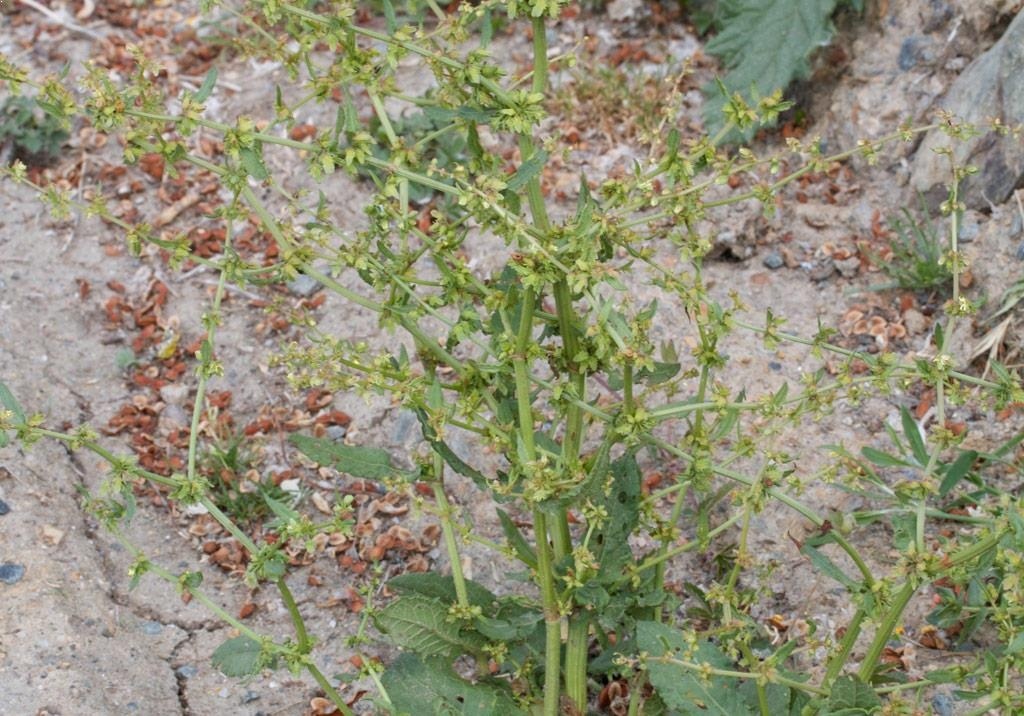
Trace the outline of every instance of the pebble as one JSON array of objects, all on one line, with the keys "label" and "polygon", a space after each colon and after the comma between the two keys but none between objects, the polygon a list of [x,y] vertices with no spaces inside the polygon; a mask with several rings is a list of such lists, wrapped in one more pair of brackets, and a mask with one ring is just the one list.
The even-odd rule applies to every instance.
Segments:
[{"label": "pebble", "polygon": [[198,670],[196,666],[190,664],[186,664],[176,668],[176,674],[182,678],[186,679],[191,678],[197,674]]},{"label": "pebble", "polygon": [[311,296],[320,289],[320,283],[314,279],[305,274],[300,274],[293,280],[287,283],[287,287],[292,293],[302,297],[307,298]]},{"label": "pebble", "polygon": [[767,366],[773,371],[778,372],[782,370],[782,366],[779,362],[775,361],[770,361]]},{"label": "pebble", "polygon": [[831,277],[834,273],[836,269],[835,263],[832,258],[827,258],[812,269],[810,273],[810,279],[815,282],[821,282]]},{"label": "pebble", "polygon": [[21,580],[25,572],[25,566],[14,563],[4,563],[0,565],[0,581],[11,586]]},{"label": "pebble", "polygon": [[141,628],[144,633],[151,636],[158,635],[162,630],[163,626],[161,623],[154,621],[148,621],[143,623]]},{"label": "pebble", "polygon": [[250,703],[257,700],[261,698],[260,694],[252,690],[247,690],[241,698],[241,703],[244,704]]},{"label": "pebble", "polygon": [[160,388],[160,394],[161,398],[166,404],[173,405],[181,405],[189,395],[189,386],[181,384],[169,384]]},{"label": "pebble", "polygon": [[965,216],[958,228],[958,240],[963,243],[969,243],[976,239],[979,233],[980,229],[978,222]]},{"label": "pebble", "polygon": [[10,506],[4,500],[0,499],[0,516],[8,514],[10,511]]},{"label": "pebble", "polygon": [[952,699],[946,694],[942,693],[937,693],[932,700],[933,713],[937,716],[953,716],[954,712]]},{"label": "pebble", "polygon": [[908,335],[918,335],[924,333],[928,326],[928,319],[919,310],[912,308],[908,308],[903,314],[904,327],[906,328]]},{"label": "pebble", "polygon": [[343,440],[347,433],[347,427],[340,425],[331,425],[326,428],[325,432],[327,437],[335,441],[339,442]]},{"label": "pebble", "polygon": [[860,258],[857,256],[853,256],[841,260],[835,261],[835,266],[843,277],[852,278],[858,274],[860,267]]},{"label": "pebble", "polygon": [[769,269],[773,270],[781,268],[785,263],[784,259],[780,252],[773,250],[766,255],[762,261],[763,265]]},{"label": "pebble", "polygon": [[925,38],[917,36],[910,36],[903,41],[900,48],[898,59],[899,68],[904,71],[908,71],[921,62],[929,61],[934,57],[929,47],[929,41]]}]

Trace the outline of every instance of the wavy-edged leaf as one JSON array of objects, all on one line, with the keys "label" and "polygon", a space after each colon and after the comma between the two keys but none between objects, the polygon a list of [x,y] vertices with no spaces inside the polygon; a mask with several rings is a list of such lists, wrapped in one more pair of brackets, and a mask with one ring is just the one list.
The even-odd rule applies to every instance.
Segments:
[{"label": "wavy-edged leaf", "polygon": [[242,677],[258,674],[262,668],[268,667],[272,668],[276,666],[276,659],[268,658],[261,646],[260,642],[247,636],[243,635],[226,640],[215,650],[211,658],[212,664],[228,677]]},{"label": "wavy-edged leaf", "polygon": [[[719,4],[722,31],[705,46],[707,52],[721,59],[728,73],[721,79],[727,94],[740,93],[749,103],[753,103],[752,90],[760,97],[768,96],[778,89],[785,89],[792,80],[807,75],[809,68],[808,57],[813,50],[829,41],[833,32],[830,19],[838,0],[722,0]],[[707,101],[704,106],[704,120],[710,134],[715,135],[724,125],[723,107],[726,100],[715,84],[706,86]]]},{"label": "wavy-edged leaf", "polygon": [[408,477],[408,473],[393,467],[390,462],[389,452],[379,448],[342,445],[328,438],[315,438],[293,433],[288,439],[300,452],[321,465],[330,466],[355,477],[376,480],[382,480],[399,473]]},{"label": "wavy-edged leaf", "polygon": [[463,654],[480,654],[487,640],[479,633],[464,628],[462,624],[449,618],[449,606],[438,599],[417,594],[410,594],[396,599],[381,610],[374,619],[379,629],[384,632],[399,646],[425,657],[438,656],[451,660]]},{"label": "wavy-edged leaf", "polygon": [[637,643],[640,650],[649,653],[647,665],[650,682],[666,705],[686,716],[752,716],[760,712],[743,701],[736,680],[717,677],[702,679],[699,673],[677,664],[660,661],[659,656],[699,663],[705,663],[714,668],[727,669],[735,668],[733,662],[719,649],[708,641],[702,642],[692,656],[681,632],[665,624],[644,621],[637,624]]},{"label": "wavy-edged leaf", "polygon": [[881,708],[881,700],[871,687],[855,676],[848,674],[841,676],[833,683],[829,699],[826,705],[826,713],[830,716],[856,716],[874,713]]},{"label": "wavy-edged leaf", "polygon": [[[446,604],[453,603],[458,599],[453,577],[441,575],[435,572],[419,573],[409,572],[395,577],[388,581],[388,587],[400,595],[418,595],[436,599]],[[487,607],[497,599],[495,595],[478,583],[471,580],[465,580],[468,600],[474,606]]]},{"label": "wavy-edged leaf", "polygon": [[382,683],[391,701],[396,716],[417,716],[427,712],[444,716],[476,716],[482,714],[493,716],[520,716],[525,713],[517,707],[510,694],[504,687],[493,683],[472,683],[458,676],[449,665],[438,659],[424,659],[414,654],[402,654],[382,675]]}]

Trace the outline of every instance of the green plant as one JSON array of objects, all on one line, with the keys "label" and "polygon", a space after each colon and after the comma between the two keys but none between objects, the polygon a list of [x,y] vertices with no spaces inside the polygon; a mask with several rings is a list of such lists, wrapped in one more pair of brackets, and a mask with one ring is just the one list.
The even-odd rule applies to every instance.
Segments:
[{"label": "green plant", "polygon": [[830,20],[837,8],[849,4],[857,13],[862,11],[863,0],[713,0],[709,2],[698,2],[695,9],[699,26],[718,28],[718,34],[706,45],[707,52],[719,58],[727,71],[720,81],[705,87],[704,121],[710,135],[736,141],[741,138],[750,139],[752,126],[741,132],[734,126],[723,134],[727,117],[723,112],[728,106],[730,97],[737,94],[747,103],[755,103],[758,99],[786,89],[793,80],[807,76],[809,72],[808,56],[815,50],[829,41],[834,31]]},{"label": "green plant", "polygon": [[885,252],[871,252],[870,257],[893,281],[892,285],[904,289],[919,291],[947,291],[951,289],[956,268],[952,264],[951,257],[957,257],[949,252],[947,240],[930,216],[922,198],[920,213],[916,216],[904,207],[900,214],[889,217],[888,224],[891,230],[889,244]]},{"label": "green plant", "polygon": [[[376,686],[375,705],[391,713],[420,713],[428,702],[441,714],[584,713],[609,683],[626,690],[629,713],[832,714],[906,713],[938,682],[969,686],[980,708],[1021,709],[1024,524],[1019,496],[995,483],[999,470],[1021,469],[1011,450],[968,451],[947,411],[953,402],[1002,407],[1024,398],[1019,376],[996,364],[990,380],[954,369],[948,328],[975,312],[956,280],[929,358],[863,354],[833,346],[828,328],[787,330],[769,307],[762,322],[747,319],[739,300],[717,301],[709,293],[702,266],[711,243],[695,227],[719,205],[753,199],[772,212],[788,184],[833,162],[873,158],[888,145],[934,127],[912,128],[824,157],[817,141],[789,141],[789,174],[781,175],[782,154],[724,153],[709,136],[684,141],[674,130],[632,174],[594,183],[581,175],[575,212],[556,212],[541,191],[547,159],[562,146],[541,129],[550,90],[547,27],[561,6],[549,0],[468,5],[421,28],[360,24],[352,5],[262,0],[245,5],[245,17],[288,69],[304,69],[298,105],[326,99],[332,86],[343,88],[334,126],[307,143],[287,136],[295,111],[277,95],[272,116],[221,122],[205,117],[203,105],[218,77],[169,102],[143,60],[124,88],[97,67],[89,69],[84,113],[98,130],[123,132],[128,162],[149,153],[215,174],[231,198],[217,212],[231,238],[233,223],[253,216],[277,242],[278,261],[270,266],[245,261],[229,243],[214,258],[191,255],[187,242],[162,238],[146,225],[127,225],[98,198],[86,208],[123,228],[135,255],[158,247],[176,264],[188,259],[220,273],[199,353],[187,469],[169,477],[152,474],[102,446],[87,425],[69,432],[52,431],[1,388],[0,442],[52,438],[103,456],[112,468],[102,491],[87,498],[89,508],[117,536],[131,514],[133,481],[164,484],[177,504],[199,504],[252,554],[245,578],[275,584],[294,624],[295,638],[275,641],[254,631],[207,598],[194,574],[175,575],[138,552],[133,578],[151,572],[198,599],[240,632],[213,655],[225,674],[245,675],[279,664],[310,673],[340,713],[353,710],[319,666],[299,607],[288,585],[287,545],[349,528],[346,503],[323,525],[272,499],[278,539],[257,545],[217,504],[197,463],[197,436],[207,384],[223,370],[214,352],[226,284],[285,282],[303,273],[407,339],[379,348],[312,331],[278,356],[294,386],[383,393],[417,416],[423,441],[410,455],[296,434],[290,442],[311,461],[420,495],[441,526],[448,573],[406,574],[389,581],[395,600],[371,608],[351,643],[365,645],[369,619],[406,653],[384,668],[366,658],[360,674]],[[761,514],[784,507],[798,517],[806,532],[795,548],[819,573],[844,589],[855,611],[840,632],[774,632],[754,616],[774,564],[760,560],[755,541]],[[959,605],[998,632],[979,657],[902,683],[882,659],[916,595],[931,584],[969,585],[972,577],[986,592]],[[861,459],[839,446],[828,465],[810,474],[775,441],[781,430],[827,416],[838,405],[909,388],[934,391],[935,421],[925,430],[902,412],[903,436],[892,430],[898,456],[872,448]],[[332,222],[326,196],[314,204],[283,189],[262,158],[265,146],[294,149],[317,181],[339,170],[374,178],[378,190],[366,207],[367,227],[353,236]],[[770,348],[792,343],[834,360],[835,379],[823,368],[805,372],[802,384],[751,398],[732,381],[725,341],[737,331],[753,332]],[[521,563],[529,595],[498,594],[464,576],[461,549],[473,539]],[[533,63],[528,75],[511,77],[487,50],[491,12],[529,16]],[[505,542],[478,535],[446,486],[457,473],[495,503]],[[823,514],[800,495],[809,481],[833,482],[864,497],[870,509]],[[786,105],[770,95],[752,106],[736,93],[727,99],[725,132],[773,120]],[[899,558],[881,566],[859,544],[859,522],[891,525]],[[407,57],[420,56],[438,84],[430,96],[413,97],[399,90],[394,72]],[[403,135],[385,109],[385,99],[428,110],[439,127],[423,137]],[[667,581],[667,565],[690,553],[709,555],[713,572],[676,587]],[[667,303],[693,350],[681,356],[671,342],[654,348],[654,323]],[[442,132],[465,139],[465,152],[443,166],[426,153],[426,137]],[[415,186],[451,199],[426,225],[411,202]],[[215,161],[193,151],[199,128],[224,138],[224,156]],[[713,200],[707,191],[741,174],[754,188]],[[521,158],[514,168],[481,141],[484,128]],[[645,494],[644,475],[653,463],[668,466],[668,484]],[[971,168],[952,165],[948,214],[958,211],[958,182]],[[462,458],[452,445],[459,432],[487,449]],[[65,193],[39,190],[59,213],[74,203]],[[946,117],[937,125],[955,139],[971,129]],[[0,77],[23,84],[28,75],[4,61]],[[340,275],[362,279],[365,291],[352,290]],[[957,251],[957,224],[950,220],[950,251]],[[26,183],[24,168],[15,164],[8,176]],[[957,498],[972,507],[966,516],[950,506]],[[490,262],[486,269],[471,267],[467,254]],[[362,116],[351,88],[366,93]]]},{"label": "green plant", "polygon": [[285,504],[292,503],[292,497],[269,477],[253,480],[248,474],[254,461],[244,442],[244,435],[238,434],[209,445],[200,457],[200,470],[209,479],[211,500],[233,521],[247,527],[274,513],[271,506],[274,501]]},{"label": "green plant", "polygon": [[63,122],[51,113],[41,109],[36,99],[24,96],[11,96],[6,99],[0,109],[0,144],[7,141],[12,143],[14,150],[13,156],[29,163],[47,163],[57,156],[69,135]]}]

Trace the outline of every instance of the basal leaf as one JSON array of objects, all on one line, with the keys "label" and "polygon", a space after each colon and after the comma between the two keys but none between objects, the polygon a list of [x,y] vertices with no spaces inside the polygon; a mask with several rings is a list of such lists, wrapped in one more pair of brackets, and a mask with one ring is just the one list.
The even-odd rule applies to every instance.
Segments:
[{"label": "basal leaf", "polygon": [[507,690],[498,684],[484,683],[472,683],[458,676],[449,665],[438,659],[424,659],[414,654],[402,654],[382,676],[382,683],[392,703],[393,712],[397,716],[418,716],[427,712],[447,716],[476,716],[482,714],[497,716],[519,716],[524,713],[515,704]]},{"label": "basal leaf", "polygon": [[[706,46],[707,52],[721,59],[727,71],[722,83],[728,96],[738,91],[749,103],[754,104],[753,92],[760,97],[768,96],[778,89],[785,89],[793,79],[808,75],[808,57],[813,50],[829,41],[832,35],[831,17],[838,0],[722,0],[719,5],[722,30]],[[704,88],[708,99],[704,106],[704,119],[710,135],[715,135],[724,125],[723,107],[725,99],[714,83]]]},{"label": "basal leaf", "polygon": [[826,713],[835,716],[842,714],[852,716],[859,714],[869,714],[873,713],[881,708],[881,700],[871,687],[853,675],[847,674],[838,678],[833,685],[829,699],[826,705]]},{"label": "basal leaf", "polygon": [[381,610],[374,619],[379,629],[387,634],[398,646],[426,657],[438,656],[451,660],[465,653],[480,654],[487,640],[477,632],[465,629],[460,622],[449,619],[449,605],[437,599],[417,594],[410,594],[396,599]]},{"label": "basal leaf", "polygon": [[272,658],[268,659],[262,650],[261,643],[245,635],[229,639],[221,644],[212,655],[212,663],[225,675],[231,677],[240,677],[258,674],[265,667],[273,667],[276,660]]},{"label": "basal leaf", "polygon": [[700,644],[695,654],[690,655],[685,640],[679,631],[664,624],[653,622],[638,622],[637,627],[637,642],[639,650],[646,652],[650,655],[647,663],[650,682],[667,706],[686,716],[752,716],[760,712],[746,703],[739,692],[737,680],[718,677],[702,679],[700,674],[683,666],[657,660],[661,656],[697,663],[705,663],[714,668],[730,669],[735,667],[728,657],[712,643],[705,641]]},{"label": "basal leaf", "polygon": [[[387,582],[389,587],[400,595],[418,595],[436,599],[446,604],[455,603],[457,596],[453,578],[439,574],[435,572],[417,573],[408,572],[393,578]],[[481,585],[471,580],[466,580],[467,595],[470,603],[476,606],[487,607],[497,599],[495,595]]]},{"label": "basal leaf", "polygon": [[391,466],[388,451],[377,448],[342,445],[328,438],[315,438],[293,433],[288,440],[306,456],[322,465],[330,466],[355,477],[377,480],[381,480],[404,472]]}]

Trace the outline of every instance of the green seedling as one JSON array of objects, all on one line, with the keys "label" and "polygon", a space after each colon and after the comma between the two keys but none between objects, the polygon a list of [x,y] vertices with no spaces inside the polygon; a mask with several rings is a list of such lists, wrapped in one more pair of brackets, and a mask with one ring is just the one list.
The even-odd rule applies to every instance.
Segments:
[{"label": "green seedling", "polygon": [[69,135],[61,121],[42,110],[34,98],[24,96],[11,96],[0,107],[0,145],[9,141],[13,146],[13,157],[30,164],[47,164],[58,156]]}]

